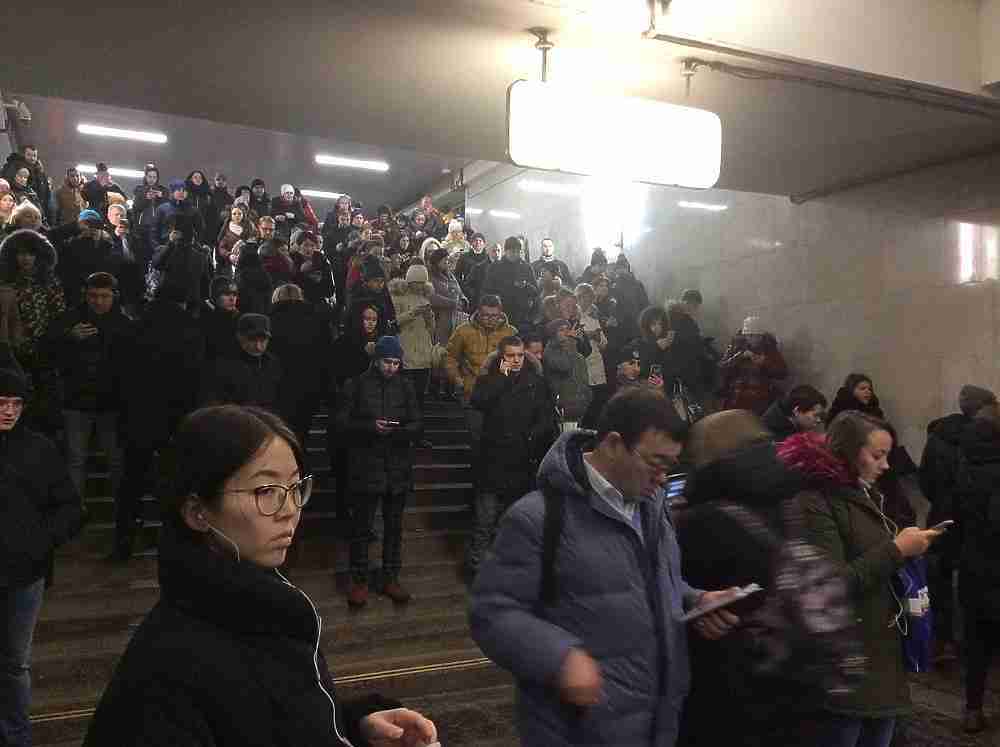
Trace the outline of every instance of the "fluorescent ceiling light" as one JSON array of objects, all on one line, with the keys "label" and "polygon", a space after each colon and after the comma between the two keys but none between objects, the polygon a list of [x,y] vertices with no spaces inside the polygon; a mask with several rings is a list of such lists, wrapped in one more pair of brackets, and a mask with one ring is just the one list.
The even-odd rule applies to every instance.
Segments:
[{"label": "fluorescent ceiling light", "polygon": [[490,210],[489,213],[490,217],[505,219],[513,219],[517,220],[521,218],[521,215],[518,213],[510,211],[496,210]]},{"label": "fluorescent ceiling light", "polygon": [[508,154],[513,163],[521,167],[695,188],[710,188],[718,181],[721,167],[721,122],[718,115],[707,111],[646,99],[595,93],[586,89],[559,84],[519,80],[510,86],[508,93]]},{"label": "fluorescent ceiling light", "polygon": [[582,186],[578,184],[551,182],[535,180],[523,180],[519,182],[519,188],[524,191],[538,193],[561,195],[578,195],[582,193]]},{"label": "fluorescent ceiling light", "polygon": [[113,128],[87,124],[78,124],[77,128],[77,132],[81,134],[132,140],[161,144],[167,143],[167,136],[162,133]]},{"label": "fluorescent ceiling light", "polygon": [[335,166],[383,172],[389,171],[390,167],[389,163],[382,161],[346,158],[342,157],[319,154],[315,156],[315,162],[320,165]]},{"label": "fluorescent ceiling light", "polygon": [[311,189],[300,189],[300,192],[303,196],[324,199],[337,199],[343,196],[342,193],[338,193],[327,191]]},{"label": "fluorescent ceiling light", "polygon": [[479,215],[483,213],[483,210],[480,208],[468,208],[464,211],[466,215]]},{"label": "fluorescent ceiling light", "polygon": [[[143,179],[146,173],[141,170],[109,167],[108,171],[111,176],[114,176],[126,178]],[[77,171],[81,173],[96,173],[97,169],[96,165],[90,164],[76,164]]]},{"label": "fluorescent ceiling light", "polygon": [[682,208],[703,210],[717,212],[728,210],[728,205],[686,201],[678,201],[678,206]]}]

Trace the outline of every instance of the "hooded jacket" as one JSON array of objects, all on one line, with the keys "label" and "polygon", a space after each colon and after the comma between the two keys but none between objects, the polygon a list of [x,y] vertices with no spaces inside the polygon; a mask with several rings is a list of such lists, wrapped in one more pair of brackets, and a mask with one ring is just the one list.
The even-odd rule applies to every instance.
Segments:
[{"label": "hooded jacket", "polygon": [[434,363],[434,333],[435,327],[434,316],[430,301],[434,286],[430,282],[421,284],[422,291],[418,293],[413,292],[405,279],[391,280],[388,286],[396,312],[396,319],[399,329],[399,338],[404,351],[404,369],[430,369]]},{"label": "hooded jacket", "polygon": [[780,443],[799,432],[790,414],[785,411],[782,401],[780,398],[773,402],[764,414],[762,420],[766,428],[770,431],[776,443]]},{"label": "hooded jacket", "polygon": [[822,550],[841,568],[848,583],[858,619],[859,632],[868,662],[868,672],[851,693],[830,697],[824,706],[834,713],[863,718],[888,718],[906,714],[911,710],[910,691],[903,663],[900,633],[892,623],[901,608],[891,591],[891,580],[905,562],[883,517],[886,511],[883,498],[876,489],[863,487],[847,465],[830,451],[822,434],[802,433],[787,439],[777,451],[785,465],[801,474],[808,486],[797,498],[804,515],[806,541]]},{"label": "hooded jacket", "polygon": [[[919,468],[919,482],[921,490],[931,505],[926,526],[933,526],[942,521],[955,518],[960,509],[956,503],[963,433],[972,425],[973,419],[961,413],[957,413],[932,421],[927,428],[928,436]],[[957,550],[958,533],[950,531],[933,545],[934,551],[947,550],[953,553]]]},{"label": "hooded jacket", "polygon": [[[757,583],[767,588],[774,575],[775,548],[720,508],[720,504],[735,504],[751,512],[779,539],[799,539],[802,529],[794,499],[804,486],[801,475],[788,469],[778,458],[773,442],[746,445],[703,466],[689,476],[686,491],[688,507],[675,513],[683,564],[683,576],[691,585],[712,590]],[[802,740],[796,729],[815,720],[814,713],[822,704],[822,692],[799,683],[753,673],[761,654],[753,630],[740,628],[718,641],[691,638],[692,689],[685,711],[680,745],[744,744],[749,745],[776,744],[798,747],[813,743]],[[766,598],[760,594],[736,605],[731,611],[742,617],[757,611]],[[719,719],[720,709],[754,715],[747,719]]]},{"label": "hooded jacket", "polygon": [[51,322],[66,310],[65,296],[61,285],[54,275],[57,259],[55,251],[51,244],[39,242],[32,276],[22,275],[17,269],[16,256],[10,247],[14,245],[4,240],[0,245],[0,283],[3,289],[2,296],[6,309],[3,321],[8,331],[8,339],[18,356],[32,356]]},{"label": "hooded jacket", "polygon": [[0,586],[20,587],[45,576],[51,561],[52,551],[78,533],[81,525],[80,498],[71,481],[64,458],[50,440],[28,429],[21,420],[10,432],[0,433],[0,479],[3,486],[3,499],[0,503]]},{"label": "hooded jacket", "polygon": [[487,357],[497,349],[497,345],[503,338],[517,334],[517,329],[509,323],[507,317],[493,330],[488,330],[480,323],[477,311],[469,321],[457,327],[447,343],[446,369],[450,380],[454,383],[462,382],[466,400],[472,395],[479,373]]},{"label": "hooded jacket", "polygon": [[[560,597],[550,606],[539,601],[545,504],[541,491],[532,492],[513,505],[502,519],[493,551],[483,562],[472,591],[470,622],[472,635],[487,656],[514,675],[518,689],[517,718],[522,744],[552,747],[580,745],[672,747],[677,737],[679,715],[690,686],[686,624],[680,619],[702,594],[682,579],[680,551],[662,495],[639,501],[641,532],[592,489],[582,455],[595,447],[593,432],[579,431],[562,435],[542,461],[537,481],[564,496],[564,526],[555,558],[555,576]],[[602,671],[604,690],[601,704],[582,710],[564,705],[555,685],[564,660],[572,648],[580,648],[596,659]]]},{"label": "hooded jacket", "polygon": [[546,379],[556,398],[557,405],[561,410],[566,421],[578,422],[586,412],[594,395],[589,384],[589,374],[586,358],[577,352],[575,341],[570,344],[565,344],[555,337],[546,345],[543,358],[543,363]]},{"label": "hooded jacket", "polygon": [[32,200],[42,212],[43,219],[49,220],[50,189],[47,174],[41,159],[37,159],[34,164],[28,162],[23,153],[13,152],[8,155],[1,174],[9,183],[13,191],[17,191],[15,175],[20,168],[27,168],[30,174],[28,184],[29,192],[35,196]]},{"label": "hooded jacket", "polygon": [[169,525],[162,531],[159,554],[160,599],[134,634],[98,706],[83,744],[89,747],[158,747],[211,744],[217,747],[341,747],[364,744],[359,723],[369,713],[401,705],[374,695],[349,704],[338,699],[322,650],[323,626],[312,601],[278,572],[216,552]]},{"label": "hooded jacket", "polygon": [[191,219],[194,230],[193,236],[196,242],[203,241],[206,237],[204,218],[202,212],[195,207],[189,200],[176,201],[171,198],[165,201],[157,207],[152,237],[157,246],[168,243],[169,232],[168,220],[175,215],[187,216]]}]

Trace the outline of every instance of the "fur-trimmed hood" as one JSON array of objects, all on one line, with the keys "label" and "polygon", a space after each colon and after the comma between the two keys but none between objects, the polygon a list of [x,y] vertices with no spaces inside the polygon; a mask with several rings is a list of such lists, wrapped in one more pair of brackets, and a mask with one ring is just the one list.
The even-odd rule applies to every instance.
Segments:
[{"label": "fur-trimmed hood", "polygon": [[[403,296],[414,292],[409,286],[409,282],[402,278],[392,279],[388,284],[389,293],[395,296]],[[430,282],[421,283],[421,292],[418,294],[429,298],[434,293],[434,285]]]},{"label": "fur-trimmed hood", "polygon": [[[492,370],[499,370],[499,353],[495,351],[488,355],[480,369],[480,375],[488,373]],[[532,353],[525,351],[525,360],[526,364],[530,364],[535,373],[540,376],[544,375],[541,361]]]},{"label": "fur-trimmed hood", "polygon": [[51,279],[57,263],[57,253],[51,242],[42,234],[30,229],[19,229],[9,234],[0,244],[0,273],[5,281],[9,282],[18,276],[16,257],[18,247],[29,246],[36,256],[34,277],[40,282],[44,283]]},{"label": "fur-trimmed hood", "polygon": [[800,473],[811,484],[833,484],[847,486],[855,485],[856,481],[848,464],[829,449],[825,435],[813,432],[805,432],[790,437],[778,446],[778,457],[789,468]]}]

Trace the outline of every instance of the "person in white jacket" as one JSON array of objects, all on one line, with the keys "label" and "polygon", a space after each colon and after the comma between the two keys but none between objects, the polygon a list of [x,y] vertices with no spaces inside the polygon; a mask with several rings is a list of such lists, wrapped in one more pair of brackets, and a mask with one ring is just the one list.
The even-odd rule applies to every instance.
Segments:
[{"label": "person in white jacket", "polygon": [[404,375],[410,378],[422,408],[434,359],[434,335],[436,319],[430,300],[433,289],[426,266],[413,264],[407,271],[404,279],[397,279],[389,282],[389,290],[396,313],[396,317],[399,328],[399,338],[404,351]]}]

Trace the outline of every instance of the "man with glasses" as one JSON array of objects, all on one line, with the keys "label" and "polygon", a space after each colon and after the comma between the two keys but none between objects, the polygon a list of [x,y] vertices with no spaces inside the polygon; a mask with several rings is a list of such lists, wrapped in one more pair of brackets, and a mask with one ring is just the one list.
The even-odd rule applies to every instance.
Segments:
[{"label": "man with glasses", "polygon": [[0,524],[0,600],[5,611],[0,629],[0,743],[19,747],[31,744],[29,710],[31,698],[30,669],[32,635],[42,602],[46,574],[54,548],[70,539],[79,529],[81,521],[80,501],[60,453],[50,440],[27,429],[21,421],[28,385],[21,371],[3,367],[0,371],[0,436],[3,442],[2,517]]},{"label": "man with glasses", "polygon": [[[522,744],[555,747],[585,742],[590,745],[673,745],[690,680],[685,612],[717,601],[726,592],[706,592],[689,587],[680,575],[681,557],[673,527],[660,487],[682,450],[688,430],[668,400],[659,393],[635,388],[612,398],[599,416],[597,431],[566,432],[548,452],[538,472],[539,489],[522,498],[504,515],[492,553],[485,559],[473,590],[470,615],[472,636],[488,656],[515,675],[519,689],[519,728]],[[718,609],[689,624],[701,635],[710,639],[721,637],[740,621],[734,615]]]},{"label": "man with glasses", "polygon": [[202,405],[224,404],[253,405],[277,412],[279,388],[282,377],[282,367],[277,358],[268,351],[271,335],[270,319],[263,314],[249,313],[240,316],[237,323],[238,352],[220,357],[206,377],[202,394]]},{"label": "man with glasses", "polygon": [[353,522],[350,550],[351,583],[348,598],[349,607],[357,609],[367,604],[369,584],[369,537],[373,530],[376,510],[381,502],[383,519],[381,592],[395,603],[404,604],[412,597],[400,584],[403,511],[407,494],[410,490],[414,443],[419,440],[422,430],[422,416],[414,388],[409,379],[400,375],[403,362],[403,349],[397,336],[383,336],[375,343],[372,366],[358,377],[347,381],[341,394],[336,426],[348,448],[349,480],[353,509]]}]

